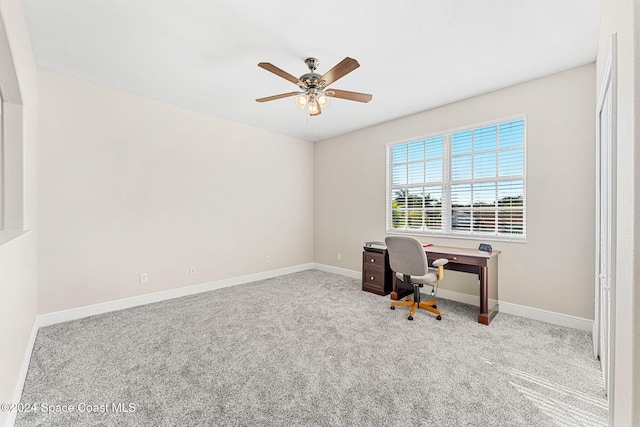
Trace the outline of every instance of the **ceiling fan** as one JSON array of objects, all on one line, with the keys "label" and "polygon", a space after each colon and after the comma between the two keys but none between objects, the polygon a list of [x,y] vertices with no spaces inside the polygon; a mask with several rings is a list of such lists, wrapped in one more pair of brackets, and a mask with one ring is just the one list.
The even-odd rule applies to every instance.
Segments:
[{"label": "ceiling fan", "polygon": [[366,103],[372,99],[372,95],[363,93],[327,88],[333,83],[347,74],[359,67],[360,65],[355,59],[347,57],[323,75],[314,72],[320,62],[315,58],[308,58],[304,61],[308,67],[310,72],[302,75],[298,78],[267,62],[260,62],[258,66],[279,76],[297,85],[302,90],[256,99],[257,102],[263,102],[270,101],[287,97],[296,96],[295,103],[300,109],[306,109],[310,116],[315,116],[320,115],[322,111],[329,103],[330,98],[337,98]]}]

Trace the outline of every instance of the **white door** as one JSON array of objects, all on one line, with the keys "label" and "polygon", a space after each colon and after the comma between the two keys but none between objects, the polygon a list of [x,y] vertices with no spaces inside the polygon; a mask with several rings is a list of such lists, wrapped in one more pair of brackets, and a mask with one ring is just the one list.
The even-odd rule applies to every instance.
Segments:
[{"label": "white door", "polygon": [[613,326],[615,279],[615,218],[616,124],[615,59],[616,49],[614,34],[611,51],[605,74],[597,107],[596,188],[596,232],[595,241],[596,245],[595,268],[595,309],[593,331],[594,354],[600,359],[604,382],[605,390],[608,394],[611,387],[613,365],[612,358],[614,331]]},{"label": "white door", "polygon": [[599,273],[597,279],[597,285],[599,289],[599,353],[606,391],[608,387],[609,355],[609,336],[611,292],[610,279],[610,208],[610,190],[609,185],[610,177],[609,158],[610,130],[611,96],[610,90],[608,90],[605,99],[603,109],[600,113],[600,179],[599,239],[599,252],[597,260]]}]

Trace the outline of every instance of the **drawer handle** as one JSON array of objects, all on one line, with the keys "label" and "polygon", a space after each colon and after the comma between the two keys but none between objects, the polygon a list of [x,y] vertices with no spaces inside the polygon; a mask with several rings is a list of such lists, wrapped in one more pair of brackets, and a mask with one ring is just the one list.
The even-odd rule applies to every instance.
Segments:
[{"label": "drawer handle", "polygon": [[457,257],[452,257],[452,260],[456,260],[459,258]]},{"label": "drawer handle", "polygon": [[375,276],[371,276],[370,280],[372,280],[372,282],[375,278]]},{"label": "drawer handle", "polygon": [[373,258],[371,258],[371,263],[374,263],[375,261],[375,259]]}]

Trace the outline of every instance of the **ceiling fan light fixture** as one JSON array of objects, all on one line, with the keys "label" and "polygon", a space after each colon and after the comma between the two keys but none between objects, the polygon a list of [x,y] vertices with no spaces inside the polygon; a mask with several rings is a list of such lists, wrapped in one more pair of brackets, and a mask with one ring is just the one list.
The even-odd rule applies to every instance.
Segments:
[{"label": "ceiling fan light fixture", "polygon": [[316,101],[317,100],[311,100],[308,104],[308,111],[310,115],[316,115],[319,113],[319,109],[318,104]]},{"label": "ceiling fan light fixture", "polygon": [[326,108],[329,104],[330,102],[330,98],[323,93],[316,98],[318,103],[322,109]]},{"label": "ceiling fan light fixture", "polygon": [[294,101],[296,105],[299,109],[304,109],[307,107],[308,103],[308,98],[306,94],[304,94],[297,96],[294,100]]}]

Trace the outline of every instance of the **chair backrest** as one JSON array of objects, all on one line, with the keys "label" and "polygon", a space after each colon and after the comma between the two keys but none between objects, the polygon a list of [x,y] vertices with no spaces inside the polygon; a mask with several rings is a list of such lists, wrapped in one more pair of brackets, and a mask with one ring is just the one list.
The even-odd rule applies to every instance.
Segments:
[{"label": "chair backrest", "polygon": [[423,276],[429,271],[427,257],[422,243],[416,238],[409,236],[386,236],[385,241],[389,256],[390,268],[397,273],[413,276]]}]

